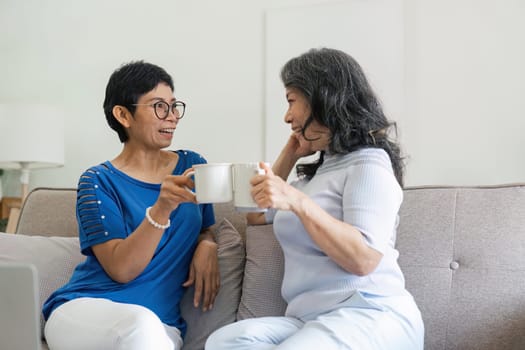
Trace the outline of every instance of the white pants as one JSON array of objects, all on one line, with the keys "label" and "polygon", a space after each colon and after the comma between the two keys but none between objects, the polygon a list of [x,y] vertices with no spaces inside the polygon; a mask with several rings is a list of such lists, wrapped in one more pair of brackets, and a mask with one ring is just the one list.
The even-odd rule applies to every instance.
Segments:
[{"label": "white pants", "polygon": [[[363,350],[423,350],[424,328],[419,311],[410,296],[390,300],[396,304],[396,309],[388,307],[371,308],[362,306],[356,307],[344,307],[333,310],[306,321],[291,317],[266,317],[249,319],[228,325],[212,333],[206,343],[206,350],[235,350],[248,349],[252,350],[265,349],[294,350],[342,349]],[[404,308],[402,316],[396,310],[398,306]]]},{"label": "white pants", "polygon": [[178,328],[165,325],[151,310],[138,305],[119,303],[99,298],[78,298],[65,303],[60,306],[52,312],[45,326],[45,338],[51,350],[143,350],[177,350],[181,349],[183,342]]}]

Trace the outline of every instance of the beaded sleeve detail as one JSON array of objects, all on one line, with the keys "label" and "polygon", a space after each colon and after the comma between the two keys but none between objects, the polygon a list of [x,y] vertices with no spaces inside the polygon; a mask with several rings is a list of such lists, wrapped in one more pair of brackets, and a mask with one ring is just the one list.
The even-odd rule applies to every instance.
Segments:
[{"label": "beaded sleeve detail", "polygon": [[77,217],[82,230],[86,235],[88,237],[95,234],[100,234],[104,233],[104,226],[102,221],[105,217],[100,211],[98,193],[100,190],[96,180],[97,171],[92,168],[86,171],[81,177],[78,184],[77,197]]}]

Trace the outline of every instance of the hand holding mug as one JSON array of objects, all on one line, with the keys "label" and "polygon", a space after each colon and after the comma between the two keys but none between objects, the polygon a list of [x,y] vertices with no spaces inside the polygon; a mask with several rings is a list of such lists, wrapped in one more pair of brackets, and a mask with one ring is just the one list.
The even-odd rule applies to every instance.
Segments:
[{"label": "hand holding mug", "polygon": [[260,166],[264,171],[266,175],[257,176],[252,179],[252,195],[259,207],[268,208],[273,208],[281,210],[292,210],[293,206],[296,205],[304,194],[293,187],[280,177],[274,174],[271,168],[268,164],[261,162]]},{"label": "hand holding mug", "polygon": [[185,174],[190,171],[188,170],[182,175],[177,176],[175,175],[169,175],[165,177],[161,184],[161,187],[159,195],[155,203],[151,209],[151,216],[155,218],[157,222],[166,222],[170,216],[171,212],[177,208],[179,204],[187,202],[193,203],[197,202],[195,196],[192,192],[186,189],[194,187],[193,181]]},{"label": "hand holding mug", "polygon": [[168,175],[161,184],[161,190],[157,202],[162,202],[158,204],[164,204],[172,210],[176,209],[180,203],[188,202],[195,203],[196,201],[195,195],[190,191],[186,190],[189,188],[194,188],[194,183],[187,175],[192,169],[188,169],[181,175]]},{"label": "hand holding mug", "polygon": [[198,203],[220,203],[233,201],[236,210],[242,212],[261,212],[267,210],[258,207],[251,195],[251,186],[250,181],[252,177],[263,172],[258,163],[214,163],[194,165],[191,171],[186,174],[186,176],[194,176],[196,199]]}]

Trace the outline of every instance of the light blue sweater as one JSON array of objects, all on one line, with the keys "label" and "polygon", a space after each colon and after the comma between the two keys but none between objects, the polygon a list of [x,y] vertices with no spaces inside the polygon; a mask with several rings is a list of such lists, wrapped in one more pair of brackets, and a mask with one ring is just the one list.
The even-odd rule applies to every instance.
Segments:
[{"label": "light blue sweater", "polygon": [[368,148],[345,155],[327,155],[324,162],[311,180],[296,180],[291,184],[306,194],[328,213],[337,219],[351,224],[361,232],[367,244],[384,255],[378,266],[372,273],[361,277],[345,271],[323,252],[312,240],[297,216],[291,211],[268,212],[266,220],[273,221],[276,236],[282,247],[285,258],[285,268],[282,289],[282,294],[288,305],[286,315],[301,318],[306,318],[323,313],[343,305],[357,291],[370,295],[383,296],[394,296],[409,295],[405,288],[404,277],[397,262],[398,252],[394,247],[398,220],[398,212],[404,195],[393,173],[390,158],[384,150]]}]

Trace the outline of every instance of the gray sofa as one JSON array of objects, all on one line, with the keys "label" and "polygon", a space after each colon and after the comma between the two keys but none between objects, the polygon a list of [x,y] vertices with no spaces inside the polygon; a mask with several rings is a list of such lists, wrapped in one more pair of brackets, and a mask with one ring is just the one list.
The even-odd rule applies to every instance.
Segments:
[{"label": "gray sofa", "polygon": [[[444,349],[509,350],[525,349],[525,184],[477,187],[422,187],[405,189],[397,240],[400,264],[405,274],[407,287],[413,294],[421,310],[425,324],[425,349],[432,350]],[[201,349],[210,332],[224,324],[251,317],[282,314],[286,306],[280,295],[283,257],[270,225],[247,226],[243,217],[229,203],[215,206],[217,222],[215,230],[218,242],[222,287],[212,311],[203,313],[191,306],[192,290],[188,291],[180,307],[189,326],[184,349]],[[34,263],[39,273],[41,298],[45,299],[50,292],[68,280],[73,267],[84,258],[78,252],[77,230],[74,210],[76,190],[39,188],[31,192],[22,210],[16,235],[0,234],[0,260],[25,260]]]}]

